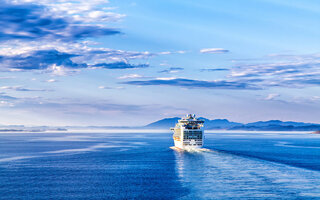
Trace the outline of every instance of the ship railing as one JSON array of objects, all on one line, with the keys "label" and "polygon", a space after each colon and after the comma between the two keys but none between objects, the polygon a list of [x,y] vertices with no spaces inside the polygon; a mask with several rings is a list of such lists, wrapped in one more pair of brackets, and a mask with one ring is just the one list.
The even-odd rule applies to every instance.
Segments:
[{"label": "ship railing", "polygon": [[185,126],[186,129],[200,129],[201,127],[202,126],[197,126],[191,127]]}]

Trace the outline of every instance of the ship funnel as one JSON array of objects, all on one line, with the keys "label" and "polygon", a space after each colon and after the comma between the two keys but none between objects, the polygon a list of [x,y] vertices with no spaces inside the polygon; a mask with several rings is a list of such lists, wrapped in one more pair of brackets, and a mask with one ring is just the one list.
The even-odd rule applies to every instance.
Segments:
[{"label": "ship funnel", "polygon": [[195,114],[187,114],[187,118],[190,119],[192,119],[196,117]]}]

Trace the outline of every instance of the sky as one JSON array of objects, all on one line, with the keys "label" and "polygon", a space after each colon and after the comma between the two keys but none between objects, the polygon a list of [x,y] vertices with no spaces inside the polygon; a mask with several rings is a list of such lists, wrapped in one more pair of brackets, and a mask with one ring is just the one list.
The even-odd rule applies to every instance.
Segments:
[{"label": "sky", "polygon": [[295,121],[320,123],[320,20],[320,3],[316,0],[241,0],[201,0],[197,1],[185,0],[163,0],[159,1],[131,0],[0,0],[0,125],[42,125],[61,126],[70,125],[141,126],[163,118],[181,116],[190,113],[211,119],[225,119],[243,123],[276,119],[286,121]]}]

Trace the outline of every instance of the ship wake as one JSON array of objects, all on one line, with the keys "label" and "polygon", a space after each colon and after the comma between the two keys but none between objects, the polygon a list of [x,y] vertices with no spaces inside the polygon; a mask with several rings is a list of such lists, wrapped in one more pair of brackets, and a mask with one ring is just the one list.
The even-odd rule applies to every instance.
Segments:
[{"label": "ship wake", "polygon": [[176,151],[180,151],[180,152],[184,151],[189,152],[213,152],[215,151],[210,149],[204,148],[186,148],[182,149],[178,147],[174,146],[170,147],[170,148]]},{"label": "ship wake", "polygon": [[182,184],[191,190],[190,194],[181,199],[261,199],[291,199],[320,198],[320,188],[316,186],[320,185],[320,172],[298,168],[286,165],[248,157],[243,157],[231,154],[203,148],[190,150],[182,149],[171,147],[175,151],[176,161],[176,170]]}]

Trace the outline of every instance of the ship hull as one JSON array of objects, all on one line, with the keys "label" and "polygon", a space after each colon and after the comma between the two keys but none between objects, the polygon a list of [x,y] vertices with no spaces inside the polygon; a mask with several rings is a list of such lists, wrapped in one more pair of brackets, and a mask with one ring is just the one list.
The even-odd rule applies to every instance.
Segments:
[{"label": "ship hull", "polygon": [[[181,149],[199,149],[203,147],[203,144],[201,140],[201,144],[200,145],[198,141],[197,143],[193,140],[188,140],[180,141],[174,140],[174,146]],[[186,143],[190,143],[192,144],[185,145],[183,144]]]},{"label": "ship hull", "polygon": [[178,148],[183,149],[183,142],[174,140],[174,146]]}]

